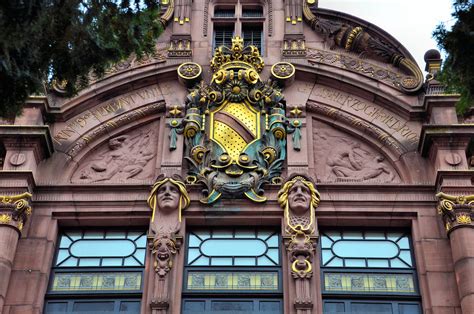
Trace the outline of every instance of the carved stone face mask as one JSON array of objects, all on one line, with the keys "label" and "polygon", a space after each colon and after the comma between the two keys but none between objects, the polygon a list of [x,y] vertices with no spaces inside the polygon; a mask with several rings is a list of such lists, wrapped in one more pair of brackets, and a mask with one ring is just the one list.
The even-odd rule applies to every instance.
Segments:
[{"label": "carved stone face mask", "polygon": [[303,215],[309,210],[310,206],[311,198],[311,194],[309,189],[303,182],[297,181],[290,189],[288,195],[288,201],[290,210],[293,214],[298,215]]},{"label": "carved stone face mask", "polygon": [[161,186],[158,190],[157,196],[157,200],[158,208],[164,213],[169,213],[175,210],[178,210],[179,204],[180,192],[178,188],[172,182],[167,182]]}]

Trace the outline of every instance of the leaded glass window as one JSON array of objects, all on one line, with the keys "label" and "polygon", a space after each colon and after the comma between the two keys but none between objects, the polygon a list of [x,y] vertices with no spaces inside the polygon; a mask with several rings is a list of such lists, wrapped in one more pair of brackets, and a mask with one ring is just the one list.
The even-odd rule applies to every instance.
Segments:
[{"label": "leaded glass window", "polygon": [[[140,303],[139,296],[142,290],[147,240],[145,231],[131,230],[106,230],[67,230],[59,234],[57,253],[54,262],[45,307],[45,314],[58,313],[82,313],[92,310],[106,313],[139,313]],[[122,299],[106,299],[100,300],[96,298],[112,294],[120,295]],[[124,296],[134,297],[129,299],[123,299]]]},{"label": "leaded glass window", "polygon": [[[352,230],[329,230],[321,232],[320,240],[321,266],[323,291],[323,312],[327,314],[344,313],[417,314],[421,313],[419,302],[415,299],[419,298],[413,254],[410,237],[406,232],[397,231]],[[370,300],[370,296],[391,296],[392,299],[385,302],[374,301]],[[339,298],[346,296],[354,300],[330,300],[335,296]],[[354,299],[357,297],[364,298],[365,301]],[[410,298],[411,302],[403,299]]]},{"label": "leaded glass window", "polygon": [[[218,228],[220,229],[207,229],[193,230],[188,233],[185,261],[185,280],[183,294],[183,314],[212,313],[269,313],[276,314],[282,312],[282,304],[281,295],[282,291],[281,270],[280,236],[276,231],[269,229]],[[256,293],[267,296],[265,299],[256,299],[251,297]],[[231,293],[232,298],[228,298]]]}]

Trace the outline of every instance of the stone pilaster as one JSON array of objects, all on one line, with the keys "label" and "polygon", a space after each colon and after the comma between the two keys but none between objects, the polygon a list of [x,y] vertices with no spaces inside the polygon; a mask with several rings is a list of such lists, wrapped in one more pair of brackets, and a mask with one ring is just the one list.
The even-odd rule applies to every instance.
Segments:
[{"label": "stone pilaster", "polygon": [[443,220],[448,235],[450,239],[451,248],[455,272],[462,312],[463,314],[474,313],[474,226],[473,222],[474,216],[474,195],[464,196],[454,196],[442,193],[437,194],[439,201],[437,209]]},{"label": "stone pilaster", "polygon": [[15,255],[19,237],[27,219],[31,214],[32,210],[29,202],[31,198],[31,194],[27,193],[22,193],[24,194],[9,196],[0,196],[0,313],[2,312],[5,300],[11,274],[13,261]]}]

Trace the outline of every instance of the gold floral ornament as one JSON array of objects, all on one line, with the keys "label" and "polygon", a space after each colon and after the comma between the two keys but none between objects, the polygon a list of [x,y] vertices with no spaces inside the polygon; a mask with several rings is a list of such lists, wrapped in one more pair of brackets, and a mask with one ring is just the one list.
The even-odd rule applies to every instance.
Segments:
[{"label": "gold floral ornament", "polygon": [[438,213],[442,216],[448,234],[457,228],[465,226],[472,226],[472,222],[474,214],[474,195],[465,196],[463,195],[457,196],[449,195],[441,192],[436,195],[439,200],[437,208]]},{"label": "gold floral ornament", "polygon": [[32,209],[29,202],[30,202],[32,195],[27,192],[18,195],[6,196],[0,196],[0,224],[10,225],[10,226],[14,227],[20,232],[23,228],[24,224],[29,216],[31,215]]}]

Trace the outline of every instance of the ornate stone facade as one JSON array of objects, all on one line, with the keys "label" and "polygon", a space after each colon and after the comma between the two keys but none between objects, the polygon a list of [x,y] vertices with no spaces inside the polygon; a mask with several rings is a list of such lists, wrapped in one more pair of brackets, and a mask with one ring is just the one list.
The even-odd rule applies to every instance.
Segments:
[{"label": "ornate stone facade", "polygon": [[[47,313],[52,308],[86,307],[103,299],[117,307],[134,307],[135,313],[192,313],[198,309],[212,313],[208,306],[230,308],[243,300],[272,313],[298,314],[323,313],[333,306],[388,302],[394,308],[404,305],[417,313],[474,313],[472,200],[473,189],[473,115],[458,118],[454,107],[459,96],[446,94],[436,78],[442,60],[436,51],[427,52],[427,80],[404,47],[391,36],[372,24],[345,14],[318,8],[317,1],[236,2],[165,0],[160,21],[166,29],[157,41],[157,53],[138,60],[134,55],[108,69],[104,77],[92,79],[90,85],[73,98],[64,98],[59,81],[44,96],[31,97],[21,115],[0,125],[1,157],[0,188],[0,313]],[[235,24],[235,36],[228,46],[214,47],[216,30]],[[262,41],[250,46],[249,26],[261,26]],[[373,244],[370,252],[360,246],[366,240]],[[383,259],[380,245],[393,254]]]}]

